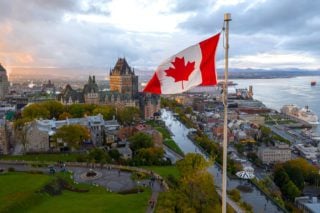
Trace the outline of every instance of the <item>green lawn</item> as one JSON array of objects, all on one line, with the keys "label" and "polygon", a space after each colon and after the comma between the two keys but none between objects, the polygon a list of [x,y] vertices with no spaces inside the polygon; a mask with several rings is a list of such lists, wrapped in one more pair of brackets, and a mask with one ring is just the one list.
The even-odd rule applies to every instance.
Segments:
[{"label": "green lawn", "polygon": [[158,174],[164,178],[168,177],[168,175],[172,175],[177,178],[179,177],[179,173],[177,167],[175,166],[142,166],[141,168],[147,169],[153,171]]},{"label": "green lawn", "polygon": [[68,191],[64,190],[62,194],[57,196],[51,196],[45,193],[39,193],[40,189],[47,183],[53,180],[54,176],[44,175],[13,172],[15,173],[0,174],[0,184],[1,188],[0,193],[0,212],[50,212],[114,212],[145,212],[151,195],[151,191],[147,190],[141,193],[137,194],[122,195],[115,193],[107,192],[105,188],[86,185],[87,188],[89,188],[89,192],[81,193]]},{"label": "green lawn", "polygon": [[10,206],[11,206],[18,202],[28,199],[36,193],[33,193],[41,188],[53,178],[52,176],[38,174],[34,174],[22,173],[15,172],[11,173],[0,174],[0,212],[2,212]]},{"label": "green lawn", "polygon": [[76,162],[79,157],[83,155],[83,154],[72,153],[68,154],[60,153],[58,154],[30,154],[14,156],[10,155],[0,156],[0,159],[7,160],[17,160],[36,161],[48,161],[55,162],[59,161],[72,162]]},{"label": "green lawn", "polygon": [[37,212],[41,213],[46,212],[85,212],[111,212],[115,213],[130,212],[135,212],[139,213],[145,211],[148,205],[148,201],[150,198],[150,191],[148,191],[138,194],[123,195],[107,192],[103,188],[99,188],[91,190],[87,193],[79,193],[64,191],[62,195],[58,196],[52,197],[46,200],[39,205],[30,208],[30,212]]},{"label": "green lawn", "polygon": [[184,154],[182,150],[180,148],[174,141],[173,139],[165,139],[164,142],[165,145],[169,147],[169,148],[182,156],[184,156]]}]

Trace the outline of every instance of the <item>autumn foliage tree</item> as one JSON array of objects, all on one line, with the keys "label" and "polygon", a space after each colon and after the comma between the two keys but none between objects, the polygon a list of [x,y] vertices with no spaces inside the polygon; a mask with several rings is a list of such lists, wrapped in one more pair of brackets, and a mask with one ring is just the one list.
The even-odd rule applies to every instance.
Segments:
[{"label": "autumn foliage tree", "polygon": [[134,107],[123,107],[125,108],[121,108],[117,109],[117,119],[123,124],[131,124],[136,121],[140,120],[141,116],[140,110],[138,108]]},{"label": "autumn foliage tree", "polygon": [[320,179],[317,168],[304,159],[300,158],[296,158],[298,159],[291,160],[281,164],[276,165],[273,176],[274,176],[274,181],[281,190],[282,194],[289,199],[293,201],[295,197],[300,195],[303,189],[306,182],[310,184],[314,184],[315,180]]},{"label": "autumn foliage tree", "polygon": [[38,119],[41,118],[46,119],[50,117],[50,113],[43,105],[39,104],[35,103],[37,104],[32,104],[25,107],[22,112],[22,118],[26,119],[30,119],[30,120],[34,119]]},{"label": "autumn foliage tree", "polygon": [[51,100],[52,101],[48,101],[41,103],[40,104],[40,105],[47,109],[49,112],[49,118],[51,119],[53,118],[58,119],[61,113],[62,114],[64,112],[64,108],[63,104],[57,101]]},{"label": "autumn foliage tree", "polygon": [[101,114],[105,120],[111,120],[116,113],[116,111],[114,107],[110,106],[100,106],[96,107],[93,111],[93,115]]},{"label": "autumn foliage tree", "polygon": [[178,186],[167,193],[163,194],[159,202],[159,212],[221,212],[221,207],[218,194],[216,193],[213,179],[211,174],[207,170],[211,163],[205,160],[201,155],[193,153],[192,154],[188,153],[183,160],[177,162],[177,166],[179,171],[180,177],[178,181]]},{"label": "autumn foliage tree", "polygon": [[71,125],[65,125],[59,128],[54,136],[55,139],[62,139],[63,142],[67,143],[69,147],[73,148],[78,149],[84,140],[86,140],[90,138],[90,134],[87,128],[77,124],[73,124]]}]

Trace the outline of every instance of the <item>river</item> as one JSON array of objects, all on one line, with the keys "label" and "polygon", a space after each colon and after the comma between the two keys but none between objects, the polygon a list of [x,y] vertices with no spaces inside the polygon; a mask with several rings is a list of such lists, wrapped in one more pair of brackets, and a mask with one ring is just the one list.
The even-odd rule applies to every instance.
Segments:
[{"label": "river", "polygon": [[[242,199],[253,207],[254,212],[262,213],[263,212],[267,213],[282,212],[282,210],[280,209],[272,202],[261,192],[254,186],[249,182],[247,180],[233,179],[228,178],[227,184],[228,190],[236,188],[240,186],[244,186],[251,190],[245,191],[240,191]],[[167,127],[170,129],[173,134],[173,140],[177,143],[184,153],[198,153],[203,154],[191,140],[187,136],[189,129],[185,127],[182,123],[175,118],[171,112],[166,110],[162,110],[162,118],[165,122]],[[221,188],[222,182],[222,177],[220,168],[215,165],[209,168],[209,172],[213,175],[215,183],[217,187]]]},{"label": "river", "polygon": [[[258,100],[264,103],[268,107],[280,111],[281,107],[286,104],[295,104],[300,107],[309,106],[310,109],[320,117],[320,76],[299,76],[301,77],[285,78],[261,79],[232,79],[234,83],[237,83],[238,85],[230,87],[229,91],[235,90],[235,88],[248,88],[251,84],[253,87],[253,97]],[[209,92],[215,90],[211,87],[201,87],[197,90]],[[318,83],[314,86],[310,86],[310,82],[314,80]],[[316,132],[320,133],[320,124],[315,129]]]}]

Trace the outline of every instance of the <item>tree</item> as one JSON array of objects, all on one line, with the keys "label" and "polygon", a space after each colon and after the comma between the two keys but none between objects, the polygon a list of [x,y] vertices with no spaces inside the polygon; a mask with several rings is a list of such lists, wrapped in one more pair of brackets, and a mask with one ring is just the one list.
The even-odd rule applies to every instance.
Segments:
[{"label": "tree", "polygon": [[103,150],[98,148],[93,148],[95,149],[91,149],[88,155],[88,159],[90,162],[97,163],[103,163],[103,164],[107,162],[111,162],[111,159],[109,155],[106,151]]},{"label": "tree", "polygon": [[93,110],[98,107],[96,106],[98,105],[92,104],[82,104],[85,111],[85,114],[89,116],[93,114]]},{"label": "tree", "polygon": [[213,209],[217,210],[217,212],[221,211],[220,203],[219,198],[216,192],[212,176],[208,173],[207,169],[212,162],[206,161],[201,155],[192,153],[194,154],[187,154],[183,160],[177,162],[177,166],[181,176],[177,190],[178,198],[178,203],[184,203],[188,208],[193,209],[197,212],[209,212]]},{"label": "tree", "polygon": [[286,170],[294,167],[299,169],[303,175],[305,180],[307,180],[309,176],[313,174],[314,173],[318,173],[318,169],[314,166],[312,165],[306,160],[302,158],[296,158],[296,159],[288,161],[285,164],[284,162],[284,167]]},{"label": "tree", "polygon": [[282,166],[277,168],[276,169],[274,173],[274,181],[278,187],[280,187],[287,183],[290,179],[288,175],[285,171]]},{"label": "tree", "polygon": [[164,152],[162,148],[156,147],[151,147],[147,148],[143,148],[138,150],[136,156],[135,157],[136,161],[137,159],[143,162],[147,165],[155,165],[159,164],[160,160],[163,158]]},{"label": "tree", "polygon": [[66,120],[68,118],[72,118],[72,115],[71,114],[67,112],[64,112],[60,114],[58,118],[58,120]]},{"label": "tree", "polygon": [[200,154],[192,153],[188,153],[183,160],[177,162],[177,167],[182,177],[183,176],[187,176],[193,174],[197,174],[202,173],[207,171],[205,170],[209,167],[210,163],[203,158]]},{"label": "tree", "polygon": [[37,104],[32,104],[24,108],[22,112],[22,117],[25,119],[34,120],[32,119],[42,118],[46,119],[50,117],[50,113],[45,107],[40,104],[35,103]]},{"label": "tree", "polygon": [[131,124],[135,121],[138,121],[141,117],[141,115],[139,109],[135,107],[125,107],[121,109],[118,109],[117,112],[117,119],[123,124]]},{"label": "tree", "polygon": [[76,118],[80,118],[84,116],[86,109],[85,109],[83,104],[73,104],[68,107],[68,111],[72,116],[72,117]]},{"label": "tree", "polygon": [[292,201],[294,201],[295,197],[298,197],[301,193],[297,186],[290,180],[291,181],[288,181],[285,185],[284,184],[281,188],[282,191],[285,196]]},{"label": "tree", "polygon": [[145,148],[153,147],[154,143],[153,145],[152,137],[150,135],[140,132],[137,133],[133,135],[133,136],[129,138],[130,144],[130,148],[134,151],[136,151],[140,149]]},{"label": "tree", "polygon": [[77,124],[74,124],[70,125],[65,125],[58,129],[55,135],[54,136],[55,139],[61,139],[68,144],[68,146],[73,148],[78,149],[82,142],[90,138],[90,134],[87,128]]},{"label": "tree", "polygon": [[93,110],[93,115],[101,114],[105,120],[111,120],[116,113],[114,112],[116,112],[114,107],[110,106],[99,106]]},{"label": "tree", "polygon": [[117,161],[118,160],[120,159],[121,155],[117,149],[110,149],[108,153],[111,158]]},{"label": "tree", "polygon": [[293,166],[285,165],[284,167],[286,172],[288,175],[291,181],[301,190],[304,188],[304,177],[301,169],[295,166]]},{"label": "tree", "polygon": [[57,101],[55,101],[51,100],[53,101],[48,101],[41,103],[42,106],[46,108],[49,112],[49,118],[57,118],[55,119],[59,118],[60,114],[62,114],[64,112],[64,108],[63,104]]}]

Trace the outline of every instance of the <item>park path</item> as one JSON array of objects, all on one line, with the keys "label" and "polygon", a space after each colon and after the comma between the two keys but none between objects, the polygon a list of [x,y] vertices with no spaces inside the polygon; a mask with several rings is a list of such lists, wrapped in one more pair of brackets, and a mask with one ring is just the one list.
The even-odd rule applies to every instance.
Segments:
[{"label": "park path", "polygon": [[164,191],[161,185],[161,183],[158,183],[160,182],[156,180],[153,185],[152,188],[152,194],[150,198],[148,207],[146,211],[146,213],[153,213],[157,203],[158,199],[159,192],[160,192]]},{"label": "park path", "polygon": [[[84,182],[93,184],[94,183],[103,186],[112,191],[120,191],[132,188],[138,185],[143,185],[150,186],[152,191],[151,196],[149,200],[155,202],[151,205],[150,201],[148,204],[147,213],[152,213],[154,210],[157,203],[159,192],[165,191],[168,187],[164,181],[163,182],[161,177],[156,174],[152,172],[150,174],[154,176],[154,180],[146,180],[138,182],[131,180],[131,173],[127,172],[120,171],[118,166],[112,165],[102,168],[97,167],[93,169],[99,172],[103,175],[101,177],[93,180],[81,180],[80,175],[89,170],[87,166],[71,166],[72,163],[66,163],[67,170],[72,171],[74,181]],[[13,167],[17,171],[28,171],[35,170],[44,172],[49,174],[49,169],[46,167],[32,167],[28,162],[18,161],[6,161],[0,160],[0,168],[6,170]],[[59,167],[55,166],[53,167],[59,172]]]}]

